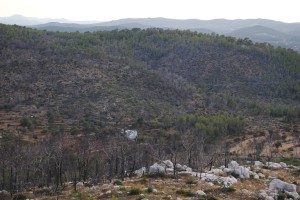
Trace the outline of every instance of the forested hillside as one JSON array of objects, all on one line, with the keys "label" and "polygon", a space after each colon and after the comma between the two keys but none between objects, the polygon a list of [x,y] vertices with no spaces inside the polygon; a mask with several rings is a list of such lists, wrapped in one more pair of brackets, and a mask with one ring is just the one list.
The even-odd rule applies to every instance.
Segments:
[{"label": "forested hillside", "polygon": [[[1,153],[3,163],[2,168],[1,187],[13,190],[24,187],[28,182],[34,185],[55,183],[57,186],[64,181],[92,178],[123,176],[125,171],[132,171],[142,166],[149,166],[149,162],[166,158],[180,160],[192,167],[206,166],[212,155],[225,155],[225,163],[229,152],[229,147],[221,138],[231,139],[238,143],[241,136],[245,139],[252,134],[263,134],[270,135],[271,140],[262,140],[261,143],[268,141],[271,147],[283,135],[299,138],[300,96],[300,54],[290,49],[275,48],[265,43],[254,43],[248,39],[239,39],[212,34],[201,34],[189,31],[149,29],[116,30],[99,32],[69,33],[41,31],[18,26],[0,25],[0,63]],[[137,129],[139,134],[137,141],[128,141],[120,133],[122,129]],[[36,144],[31,148],[27,148],[29,144]],[[200,152],[203,160],[199,163]],[[14,165],[21,162],[23,167]],[[259,156],[262,149],[254,155]],[[18,144],[13,149],[11,144]],[[32,157],[36,162],[29,162]],[[99,170],[100,165],[104,166]]]}]

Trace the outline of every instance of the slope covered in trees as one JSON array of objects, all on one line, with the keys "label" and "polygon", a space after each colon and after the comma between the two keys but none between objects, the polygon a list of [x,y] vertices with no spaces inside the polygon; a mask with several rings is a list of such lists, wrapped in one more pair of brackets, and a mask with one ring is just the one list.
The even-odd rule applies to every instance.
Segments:
[{"label": "slope covered in trees", "polygon": [[[169,158],[174,162],[179,161],[197,169],[204,167],[217,155],[225,155],[225,165],[229,155],[229,145],[222,140],[229,137],[246,137],[248,133],[258,133],[262,129],[254,130],[254,127],[261,127],[269,136],[268,144],[275,142],[275,137],[284,129],[299,136],[300,62],[300,54],[290,49],[275,48],[268,44],[254,43],[248,39],[237,39],[214,34],[210,35],[187,31],[155,29],[116,30],[103,32],[65,33],[41,31],[17,26],[0,25],[0,62],[1,148],[2,168],[1,187],[13,191],[24,186],[29,182],[35,185],[43,185],[56,184],[56,190],[63,181],[94,179],[101,177],[124,177],[125,171],[129,172],[158,160]],[[129,128],[139,131],[138,141],[127,141],[120,131]]]},{"label": "slope covered in trees", "polygon": [[248,40],[237,40],[233,38],[216,35],[199,34],[187,31],[153,29],[143,30],[137,29],[106,32],[84,33],[54,33],[13,26],[1,25],[1,86],[1,104],[10,106],[27,105],[43,106],[51,112],[51,107],[57,107],[64,118],[80,118],[79,113],[84,114],[86,109],[89,114],[93,113],[105,117],[110,113],[113,118],[130,116],[149,115],[159,116],[160,114],[176,112],[200,108],[190,103],[198,103],[204,100],[209,92],[216,93],[223,93],[243,98],[261,98],[268,101],[272,98],[281,98],[291,100],[299,100],[299,59],[299,54],[291,50],[277,49],[265,44],[253,44]]}]

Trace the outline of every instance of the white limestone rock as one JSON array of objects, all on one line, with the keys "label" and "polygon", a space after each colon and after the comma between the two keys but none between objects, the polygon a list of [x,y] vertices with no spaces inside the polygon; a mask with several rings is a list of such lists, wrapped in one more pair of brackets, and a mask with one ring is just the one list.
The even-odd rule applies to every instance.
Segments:
[{"label": "white limestone rock", "polygon": [[256,166],[263,166],[263,163],[259,161],[255,161],[254,164]]},{"label": "white limestone rock", "polygon": [[149,170],[149,174],[166,174],[166,170],[165,167],[157,163],[155,163],[151,166],[150,166]]},{"label": "white limestone rock", "polygon": [[288,166],[286,163],[282,162],[278,163],[284,168],[287,168]]},{"label": "white limestone rock", "polygon": [[173,164],[170,160],[166,160],[162,162],[165,166],[166,165],[167,168],[174,168],[174,165]]},{"label": "white limestone rock", "polygon": [[175,167],[177,171],[185,171],[185,170],[181,164],[177,163]]},{"label": "white limestone rock", "polygon": [[136,175],[140,177],[144,175],[146,172],[146,168],[144,167],[140,168],[139,170],[135,170],[134,173]]},{"label": "white limestone rock", "polygon": [[240,165],[235,161],[231,161],[228,166],[230,170],[231,168],[235,174],[239,175],[239,178],[246,179],[246,178],[250,178],[249,169],[242,166],[238,166]]},{"label": "white limestone rock", "polygon": [[130,140],[135,140],[137,138],[138,134],[136,130],[125,130],[126,137]]},{"label": "white limestone rock", "polygon": [[266,162],[266,166],[267,166],[274,169],[278,169],[282,168],[281,164],[273,162]]},{"label": "white limestone rock", "polygon": [[287,183],[287,182],[282,181],[279,179],[274,179],[270,182],[269,187],[270,190],[275,190],[285,192],[283,191],[292,192],[296,192],[296,185]]},{"label": "white limestone rock", "polygon": [[204,196],[206,196],[206,193],[201,190],[197,190],[199,191],[196,191],[196,195],[199,197]]},{"label": "white limestone rock", "polygon": [[267,196],[266,195],[265,200],[276,200],[271,196]]},{"label": "white limestone rock", "polygon": [[258,173],[258,176],[261,178],[265,178],[265,175],[261,173]]}]

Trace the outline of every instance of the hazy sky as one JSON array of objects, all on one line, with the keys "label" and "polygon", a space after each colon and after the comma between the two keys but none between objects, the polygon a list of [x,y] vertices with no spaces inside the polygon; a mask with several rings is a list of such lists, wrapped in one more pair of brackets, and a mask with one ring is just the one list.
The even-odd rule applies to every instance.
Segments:
[{"label": "hazy sky", "polygon": [[300,0],[0,0],[0,17],[6,17],[16,14],[20,14],[28,17],[51,18],[64,18],[72,20],[90,20],[105,21],[123,18],[136,18],[159,17],[182,19],[213,19],[218,18],[235,19],[258,18],[272,19],[280,21],[291,22],[300,22]]}]

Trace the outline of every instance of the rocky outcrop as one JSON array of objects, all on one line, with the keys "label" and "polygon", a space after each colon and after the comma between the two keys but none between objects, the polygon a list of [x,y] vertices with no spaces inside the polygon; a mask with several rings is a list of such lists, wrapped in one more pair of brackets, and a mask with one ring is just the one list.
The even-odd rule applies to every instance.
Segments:
[{"label": "rocky outcrop", "polygon": [[282,181],[279,179],[274,179],[270,182],[269,189],[272,190],[276,190],[282,192],[286,192],[284,191],[291,192],[296,192],[296,185],[287,183],[287,182]]},{"label": "rocky outcrop", "polygon": [[234,173],[240,177],[238,178],[242,178],[242,179],[246,178],[250,178],[249,169],[244,167],[245,166],[241,166],[235,161],[231,161],[228,166],[229,170],[226,170],[226,171]]},{"label": "rocky outcrop", "polygon": [[134,173],[134,174],[138,176],[142,176],[145,175],[146,171],[146,168],[144,167],[140,168],[139,170],[135,170]]},{"label": "rocky outcrop", "polygon": [[166,167],[163,165],[157,164],[159,163],[155,163],[151,166],[150,166],[149,170],[149,174],[166,174]]},{"label": "rocky outcrop", "polygon": [[208,182],[217,182],[219,184],[226,186],[230,186],[237,183],[237,179],[235,177],[231,176],[227,177],[219,176],[213,174],[205,173],[197,173],[193,172],[192,175],[194,176],[201,177],[201,180]]},{"label": "rocky outcrop", "polygon": [[196,191],[196,196],[200,197],[205,196],[206,196],[206,193],[201,190],[197,190],[199,191]]},{"label": "rocky outcrop", "polygon": [[135,140],[137,138],[138,134],[136,130],[125,130],[126,137],[130,140]]},{"label": "rocky outcrop", "polygon": [[174,166],[173,163],[169,160],[164,160],[166,161],[162,161],[162,164],[166,166],[166,168],[172,168],[173,170]]},{"label": "rocky outcrop", "polygon": [[[150,166],[149,170],[149,174],[166,174],[170,173],[169,174],[174,172],[174,165],[171,160],[166,160],[159,163],[155,163],[154,165]],[[175,169],[182,174],[184,173],[188,173],[188,174],[192,172],[192,169],[186,165],[176,164]]]},{"label": "rocky outcrop", "polygon": [[266,162],[266,166],[271,168],[276,169],[282,168],[282,165],[278,163],[272,162]]}]

